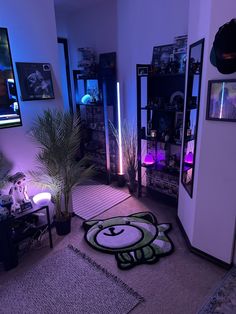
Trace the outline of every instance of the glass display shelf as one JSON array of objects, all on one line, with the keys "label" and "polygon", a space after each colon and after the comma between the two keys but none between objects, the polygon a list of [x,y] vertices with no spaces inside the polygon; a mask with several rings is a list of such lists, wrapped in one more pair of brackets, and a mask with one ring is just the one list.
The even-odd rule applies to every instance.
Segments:
[{"label": "glass display shelf", "polygon": [[184,161],[183,171],[187,171],[193,168],[193,164],[192,164],[185,162]]},{"label": "glass display shelf", "polygon": [[158,143],[169,144],[179,146],[181,146],[181,142],[171,141],[166,142],[155,137],[147,136],[144,137],[143,135],[141,138],[141,140],[153,141]]},{"label": "glass display shelf", "polygon": [[166,174],[171,175],[178,177],[180,172],[180,169],[178,168],[168,167],[163,165],[159,165],[155,163],[153,164],[147,164],[143,163],[142,162],[141,167],[151,170],[162,172]]},{"label": "glass display shelf", "polygon": [[[148,106],[144,106],[146,107],[141,107],[141,110],[151,110],[155,111],[154,110],[162,112],[168,112],[172,113],[181,112],[183,113],[183,110],[173,109],[175,110],[169,109],[162,109],[164,108],[160,109],[155,107]],[[192,109],[197,109],[195,108],[194,108]]]},{"label": "glass display shelf", "polygon": [[90,107],[99,106],[103,107],[103,104],[100,102],[90,102],[89,104],[79,103],[79,106],[84,106],[89,108]]},{"label": "glass display shelf", "polygon": [[186,136],[184,143],[185,141],[185,143],[190,141],[195,140],[195,136],[193,135],[189,136]]}]

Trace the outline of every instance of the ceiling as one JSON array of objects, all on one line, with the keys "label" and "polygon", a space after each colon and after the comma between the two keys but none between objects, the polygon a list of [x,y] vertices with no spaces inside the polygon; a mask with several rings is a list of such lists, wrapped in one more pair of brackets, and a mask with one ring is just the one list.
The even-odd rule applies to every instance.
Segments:
[{"label": "ceiling", "polygon": [[100,2],[105,1],[103,0],[54,0],[55,8],[60,11],[60,10],[67,11],[78,10],[87,7],[89,7]]}]

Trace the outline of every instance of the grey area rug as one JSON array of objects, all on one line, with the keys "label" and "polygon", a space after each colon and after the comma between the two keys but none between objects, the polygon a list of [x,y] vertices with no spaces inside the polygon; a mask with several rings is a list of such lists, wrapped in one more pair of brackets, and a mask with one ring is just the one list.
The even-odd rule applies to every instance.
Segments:
[{"label": "grey area rug", "polygon": [[236,312],[236,267],[234,267],[228,272],[213,294],[207,301],[202,308],[198,313],[199,314],[205,314],[209,313],[214,314],[235,314]]},{"label": "grey area rug", "polygon": [[8,314],[12,313],[16,314],[20,313],[29,314],[49,313],[68,314],[78,313],[85,314],[89,313],[94,314],[106,314],[113,313],[117,314],[128,313],[144,299],[120,280],[79,250],[69,246],[69,247],[55,253],[30,269],[25,273],[13,278],[3,286],[0,287],[0,313]]},{"label": "grey area rug", "polygon": [[73,210],[76,215],[86,220],[91,219],[107,210],[123,201],[131,196],[130,194],[124,192],[110,186],[101,184],[93,181],[87,183],[79,186],[74,189],[72,197],[73,205]]}]

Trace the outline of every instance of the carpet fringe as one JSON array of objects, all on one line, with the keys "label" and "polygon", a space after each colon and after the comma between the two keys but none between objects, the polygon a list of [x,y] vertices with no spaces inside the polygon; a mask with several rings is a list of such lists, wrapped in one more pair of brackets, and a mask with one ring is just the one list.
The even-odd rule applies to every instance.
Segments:
[{"label": "carpet fringe", "polygon": [[128,290],[128,292],[139,300],[139,303],[144,302],[145,302],[145,299],[134,290],[130,287],[124,282],[119,278],[117,276],[110,272],[105,268],[96,262],[90,257],[86,254],[82,252],[71,244],[69,244],[68,247],[87,261],[93,266],[102,271],[108,278],[112,278],[116,283],[118,283],[127,290]]}]

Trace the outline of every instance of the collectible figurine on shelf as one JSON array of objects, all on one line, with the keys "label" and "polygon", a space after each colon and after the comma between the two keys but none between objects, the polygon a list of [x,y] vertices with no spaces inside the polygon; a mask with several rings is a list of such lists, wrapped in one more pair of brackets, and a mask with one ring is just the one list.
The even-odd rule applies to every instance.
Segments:
[{"label": "collectible figurine on shelf", "polygon": [[12,183],[12,187],[10,189],[9,194],[12,196],[13,200],[12,210],[14,211],[18,210],[22,211],[27,208],[32,208],[32,205],[29,198],[27,191],[27,186],[25,182],[26,178],[25,174],[21,172],[17,172],[16,174],[11,176],[8,180]]}]

